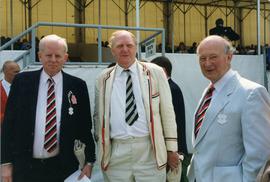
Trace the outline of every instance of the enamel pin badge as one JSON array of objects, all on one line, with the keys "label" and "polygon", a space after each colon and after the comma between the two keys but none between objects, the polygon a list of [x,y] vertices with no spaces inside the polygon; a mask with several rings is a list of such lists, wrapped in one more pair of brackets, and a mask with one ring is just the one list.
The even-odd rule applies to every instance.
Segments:
[{"label": "enamel pin badge", "polygon": [[69,107],[68,111],[69,115],[73,115],[74,114],[74,110],[72,106],[77,104],[77,100],[75,95],[74,95],[72,91],[69,91],[68,94]]}]

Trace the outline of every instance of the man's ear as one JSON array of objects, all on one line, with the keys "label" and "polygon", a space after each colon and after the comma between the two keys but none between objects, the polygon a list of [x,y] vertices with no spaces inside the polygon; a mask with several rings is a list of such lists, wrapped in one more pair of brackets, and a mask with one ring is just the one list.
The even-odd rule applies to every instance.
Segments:
[{"label": "man's ear", "polygon": [[65,59],[64,57],[66,63],[68,60],[69,54],[67,53],[65,53]]},{"label": "man's ear", "polygon": [[228,61],[231,62],[233,55],[234,54],[227,54]]}]

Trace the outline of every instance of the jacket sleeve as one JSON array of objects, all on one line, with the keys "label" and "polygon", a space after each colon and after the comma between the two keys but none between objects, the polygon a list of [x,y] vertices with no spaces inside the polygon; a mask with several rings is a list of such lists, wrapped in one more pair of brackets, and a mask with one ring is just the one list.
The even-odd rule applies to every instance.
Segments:
[{"label": "jacket sleeve", "polygon": [[159,92],[160,98],[160,114],[163,130],[164,137],[167,149],[167,151],[177,151],[178,146],[177,145],[177,130],[175,118],[174,107],[173,109],[172,98],[171,93],[168,81],[164,72],[162,69],[157,69],[156,73],[156,77],[158,81]]},{"label": "jacket sleeve", "polygon": [[270,127],[270,98],[268,93],[264,87],[258,87],[250,90],[248,94],[246,99],[246,103],[243,103],[244,107],[241,120],[242,126],[243,141],[245,149],[245,153],[242,164],[243,174],[243,182],[248,182],[255,181],[257,175],[260,169],[270,155],[270,139],[269,135]]}]

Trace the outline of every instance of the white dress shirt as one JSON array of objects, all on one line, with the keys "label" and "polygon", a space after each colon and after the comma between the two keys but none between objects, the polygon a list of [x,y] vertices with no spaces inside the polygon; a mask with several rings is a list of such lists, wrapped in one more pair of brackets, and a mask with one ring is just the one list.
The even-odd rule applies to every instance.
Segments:
[{"label": "white dress shirt", "polygon": [[35,131],[34,136],[33,157],[36,158],[47,158],[55,156],[59,153],[59,145],[60,127],[61,113],[63,89],[63,77],[62,72],[60,72],[53,77],[52,77],[55,83],[56,108],[57,120],[57,147],[53,152],[49,153],[44,149],[45,127],[46,118],[47,96],[48,84],[49,86],[48,79],[51,77],[47,74],[46,74],[44,70],[42,70],[39,83],[39,87],[36,112]]},{"label": "white dress shirt", "polygon": [[140,85],[137,66],[136,62],[129,67],[130,73],[132,78],[133,92],[135,97],[136,105],[139,117],[130,127],[125,120],[126,98],[126,82],[129,74],[125,72],[123,68],[118,65],[116,67],[116,71],[112,90],[110,108],[110,127],[111,131],[110,134],[111,138],[118,139],[124,139],[132,137],[140,137],[149,135],[149,131],[145,113],[141,90]]},{"label": "white dress shirt", "polygon": [[2,85],[5,91],[7,96],[9,95],[10,89],[11,84],[4,79],[2,81]]},{"label": "white dress shirt", "polygon": [[214,85],[215,90],[213,92],[212,97],[212,101],[216,100],[215,99],[215,95],[216,97],[217,93],[221,91],[224,86],[228,81],[230,78],[236,74],[236,72],[231,69],[229,69],[223,76],[220,80],[217,81]]}]

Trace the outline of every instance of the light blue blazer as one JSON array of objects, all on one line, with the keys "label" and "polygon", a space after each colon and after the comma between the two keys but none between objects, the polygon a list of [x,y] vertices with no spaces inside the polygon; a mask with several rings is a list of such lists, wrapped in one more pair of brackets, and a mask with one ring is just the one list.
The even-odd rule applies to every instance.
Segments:
[{"label": "light blue blazer", "polygon": [[[269,94],[264,87],[254,82],[248,80],[242,77],[236,71],[234,74],[223,87],[221,91],[216,94],[207,111],[201,128],[196,139],[193,131],[192,141],[194,152],[188,171],[188,176],[191,182],[196,178],[196,182],[255,182],[256,176],[270,154],[270,99]],[[203,94],[205,94],[206,89]]]}]

